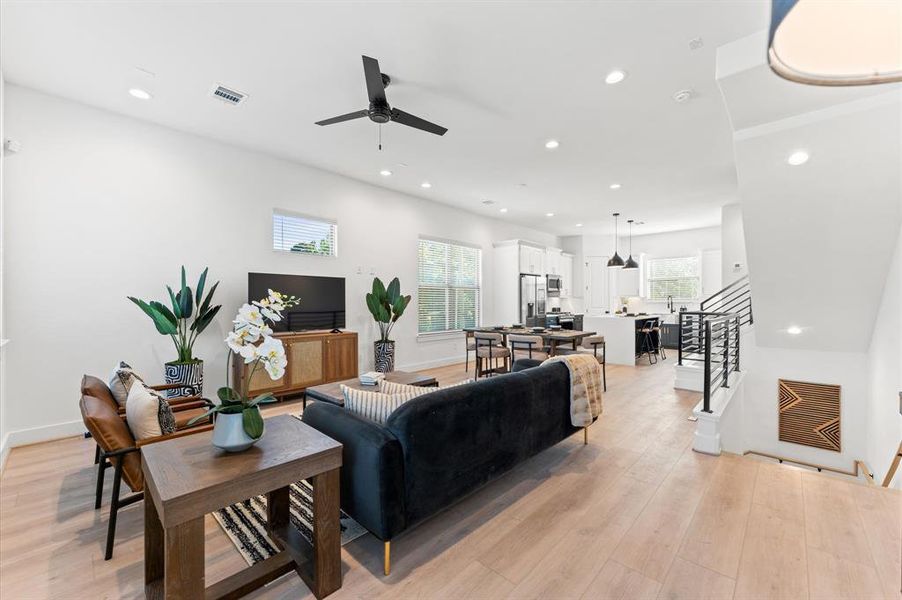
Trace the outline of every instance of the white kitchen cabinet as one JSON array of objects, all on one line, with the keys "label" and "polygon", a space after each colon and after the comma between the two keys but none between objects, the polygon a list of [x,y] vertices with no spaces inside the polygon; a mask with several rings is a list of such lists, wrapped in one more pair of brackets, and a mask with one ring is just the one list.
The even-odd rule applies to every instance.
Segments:
[{"label": "white kitchen cabinet", "polygon": [[545,272],[550,275],[561,275],[561,260],[562,250],[555,248],[547,248],[545,251]]},{"label": "white kitchen cabinet", "polygon": [[639,288],[639,277],[640,269],[617,269],[616,272],[618,276],[618,287],[617,294],[622,297],[637,297],[640,295]]},{"label": "white kitchen cabinet", "polygon": [[520,273],[538,274],[545,275],[545,249],[526,245],[519,245],[520,269]]},{"label": "white kitchen cabinet", "polygon": [[561,293],[561,297],[568,298],[573,296],[573,270],[574,258],[572,254],[562,253],[560,256]]}]

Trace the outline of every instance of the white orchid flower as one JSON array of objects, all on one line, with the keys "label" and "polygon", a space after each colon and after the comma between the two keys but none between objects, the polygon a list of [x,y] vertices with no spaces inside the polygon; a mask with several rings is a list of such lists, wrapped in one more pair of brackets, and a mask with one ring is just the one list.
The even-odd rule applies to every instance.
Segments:
[{"label": "white orchid flower", "polygon": [[237,325],[244,325],[249,324],[258,327],[264,327],[264,320],[259,308],[253,305],[245,303],[239,310],[235,321],[233,322]]},{"label": "white orchid flower", "polygon": [[279,311],[272,309],[268,307],[261,307],[261,313],[272,322],[279,322],[281,319],[281,315]]},{"label": "white orchid flower", "polygon": [[240,352],[246,341],[246,329],[239,332],[231,331],[225,340],[230,350],[237,353]]},{"label": "white orchid flower", "polygon": [[259,358],[257,347],[250,344],[247,344],[239,349],[237,353],[244,359],[245,364],[248,364]]}]

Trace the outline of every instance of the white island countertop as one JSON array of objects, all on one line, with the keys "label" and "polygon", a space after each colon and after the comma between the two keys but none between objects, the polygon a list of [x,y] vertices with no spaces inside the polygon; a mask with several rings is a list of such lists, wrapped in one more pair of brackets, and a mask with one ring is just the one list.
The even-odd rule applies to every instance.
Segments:
[{"label": "white island countertop", "polygon": [[668,315],[658,314],[634,315],[630,316],[613,314],[590,316],[584,316],[584,328],[596,331],[605,338],[605,359],[607,363],[634,366],[635,362],[636,342],[636,322],[655,317],[665,320]]}]

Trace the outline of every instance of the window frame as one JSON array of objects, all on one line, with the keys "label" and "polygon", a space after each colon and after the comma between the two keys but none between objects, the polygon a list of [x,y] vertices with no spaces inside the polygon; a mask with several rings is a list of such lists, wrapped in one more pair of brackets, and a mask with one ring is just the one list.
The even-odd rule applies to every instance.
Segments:
[{"label": "window frame", "polygon": [[[339,246],[339,231],[338,220],[311,214],[302,213],[286,209],[277,208],[273,208],[271,215],[270,235],[272,251],[280,254],[329,259],[334,259],[338,258]],[[275,220],[277,216],[284,217],[302,219],[320,224],[332,226],[332,239],[333,249],[330,254],[313,253],[276,248],[276,243]]]},{"label": "window frame", "polygon": [[[453,289],[473,289],[477,290],[476,315],[476,321],[475,326],[480,326],[483,318],[483,298],[484,294],[483,277],[483,250],[480,245],[456,240],[425,235],[421,235],[417,237],[416,256],[416,268],[417,276],[416,287],[417,317],[417,340],[429,340],[455,337],[461,333],[463,329],[449,329],[425,332],[420,331],[419,311],[421,299],[421,287],[429,287],[420,285],[419,274],[420,270],[419,251],[421,242],[432,242],[472,249],[477,252],[477,271],[476,275],[477,285],[472,288],[456,288],[452,286],[445,286],[446,293]],[[446,323],[450,313],[446,309]],[[446,298],[446,308],[449,306]]]},{"label": "window frame", "polygon": [[[640,280],[640,285],[644,287],[642,297],[646,302],[662,303],[667,301],[666,297],[660,299],[651,297],[652,285],[652,281],[671,281],[690,280],[694,279],[697,283],[696,288],[698,294],[694,297],[673,297],[673,302],[699,302],[702,298],[703,291],[702,284],[702,263],[700,253],[672,256],[654,256],[642,255],[642,268],[644,272]],[[651,274],[653,270],[652,265],[653,261],[665,261],[668,260],[696,260],[696,275],[685,277],[668,277],[652,278]]]}]

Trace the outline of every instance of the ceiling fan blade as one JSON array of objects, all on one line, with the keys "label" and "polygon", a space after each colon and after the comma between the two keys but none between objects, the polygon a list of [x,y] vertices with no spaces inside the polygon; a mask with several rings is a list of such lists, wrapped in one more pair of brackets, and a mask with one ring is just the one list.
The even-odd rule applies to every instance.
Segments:
[{"label": "ceiling fan blade", "polygon": [[415,128],[441,136],[447,132],[447,128],[438,125],[398,109],[394,108],[391,111],[391,120],[398,123]]},{"label": "ceiling fan blade", "polygon": [[366,117],[368,113],[367,109],[358,111],[335,117],[316,122],[315,124],[322,126],[329,125],[345,121]]},{"label": "ceiling fan blade", "polygon": [[368,96],[370,103],[379,104],[387,104],[385,93],[385,89],[379,65],[378,60],[367,56],[362,56],[363,63]]}]

